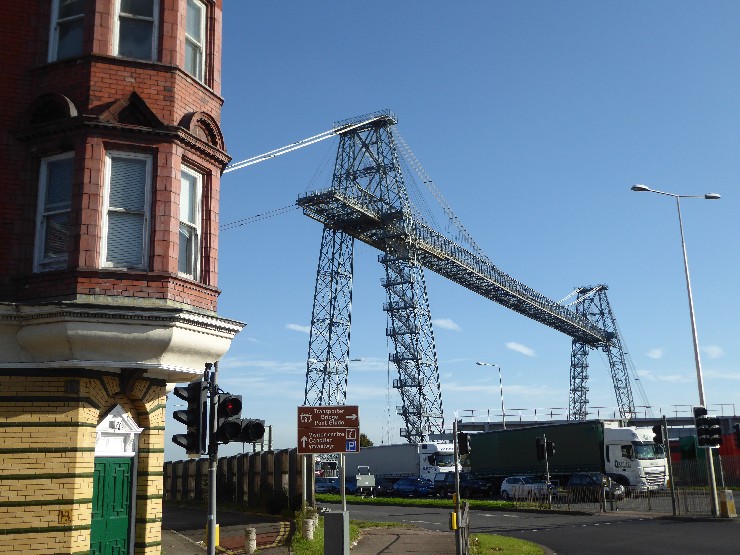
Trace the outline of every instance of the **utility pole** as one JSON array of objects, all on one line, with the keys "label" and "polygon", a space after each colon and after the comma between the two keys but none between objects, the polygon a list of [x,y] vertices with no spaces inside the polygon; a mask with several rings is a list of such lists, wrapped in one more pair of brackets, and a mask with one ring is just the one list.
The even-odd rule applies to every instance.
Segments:
[{"label": "utility pole", "polygon": [[[209,460],[208,475],[209,498],[207,522],[207,555],[215,555],[217,522],[216,519],[216,487],[218,455],[218,443],[215,436],[215,430],[218,395],[217,377],[218,371],[218,362],[206,365],[206,374],[209,379],[209,383],[210,401],[211,405],[209,418],[208,451]],[[208,375],[212,365],[213,371]]]}]

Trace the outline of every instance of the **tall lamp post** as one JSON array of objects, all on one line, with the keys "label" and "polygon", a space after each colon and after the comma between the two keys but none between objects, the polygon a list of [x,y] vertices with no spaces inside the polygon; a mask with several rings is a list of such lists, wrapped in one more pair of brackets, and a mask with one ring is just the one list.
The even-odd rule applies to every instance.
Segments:
[{"label": "tall lamp post", "polygon": [[[680,198],[702,198],[708,200],[716,200],[721,198],[720,194],[710,193],[702,195],[682,195],[655,190],[642,184],[636,184],[631,187],[631,191],[642,192],[650,192],[675,198],[678,216],[680,234],[683,256],[685,275],[689,305],[695,363],[699,397],[699,404],[705,407],[707,406],[705,397],[698,339],[695,318],[693,301],[687,255],[682,224],[680,205]],[[707,468],[710,485],[712,504],[712,513],[715,517],[718,513],[718,504],[715,471],[711,448],[708,448],[707,459]]]},{"label": "tall lamp post", "polygon": [[480,361],[475,363],[480,366],[489,366],[498,368],[499,379],[500,385],[500,393],[502,416],[502,424],[504,431],[506,428],[505,417],[504,400],[503,395],[502,374],[500,365],[490,363],[480,362]]}]

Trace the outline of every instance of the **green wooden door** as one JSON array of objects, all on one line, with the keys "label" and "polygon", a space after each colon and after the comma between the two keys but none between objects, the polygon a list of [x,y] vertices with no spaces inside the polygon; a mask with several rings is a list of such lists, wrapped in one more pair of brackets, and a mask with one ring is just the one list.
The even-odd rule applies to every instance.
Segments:
[{"label": "green wooden door", "polygon": [[93,501],[91,537],[91,555],[129,555],[129,542],[131,495],[131,470],[132,458],[95,458],[94,468]]}]

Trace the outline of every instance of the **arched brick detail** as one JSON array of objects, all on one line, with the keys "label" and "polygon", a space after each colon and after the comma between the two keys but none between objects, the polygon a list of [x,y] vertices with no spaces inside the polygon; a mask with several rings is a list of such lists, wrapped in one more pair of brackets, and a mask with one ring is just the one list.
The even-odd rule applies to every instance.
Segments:
[{"label": "arched brick detail", "polygon": [[26,124],[29,126],[34,126],[78,116],[78,112],[76,107],[72,101],[64,95],[56,93],[47,93],[36,98],[28,107],[26,111]]},{"label": "arched brick detail", "polygon": [[182,119],[179,126],[187,129],[191,134],[206,142],[222,151],[225,150],[224,138],[219,125],[215,118],[203,111],[187,113]]}]

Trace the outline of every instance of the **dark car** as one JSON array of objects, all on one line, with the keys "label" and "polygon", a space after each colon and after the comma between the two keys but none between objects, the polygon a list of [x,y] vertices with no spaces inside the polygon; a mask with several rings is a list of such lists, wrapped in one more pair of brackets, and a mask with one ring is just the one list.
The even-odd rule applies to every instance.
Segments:
[{"label": "dark car", "polygon": [[434,486],[432,481],[424,478],[404,478],[397,481],[393,486],[394,491],[399,495],[404,496],[415,496],[422,497],[432,495],[434,491]]},{"label": "dark car", "polygon": [[[490,494],[490,484],[479,478],[476,474],[468,472],[459,472],[460,488],[460,493],[462,497],[467,498],[474,496],[484,496]],[[434,480],[434,488],[435,494],[440,495],[444,497],[455,492],[455,472],[436,473]]]},{"label": "dark car", "polygon": [[583,473],[575,473],[570,476],[567,486],[569,496],[575,501],[600,501],[603,497],[608,500],[617,500],[624,499],[625,495],[625,490],[623,486],[612,480],[603,474],[598,472],[585,472]]},{"label": "dark car", "polygon": [[386,496],[393,496],[395,493],[394,487],[394,482],[390,480],[381,478],[376,478],[376,484],[373,491],[374,495],[379,497]]}]

